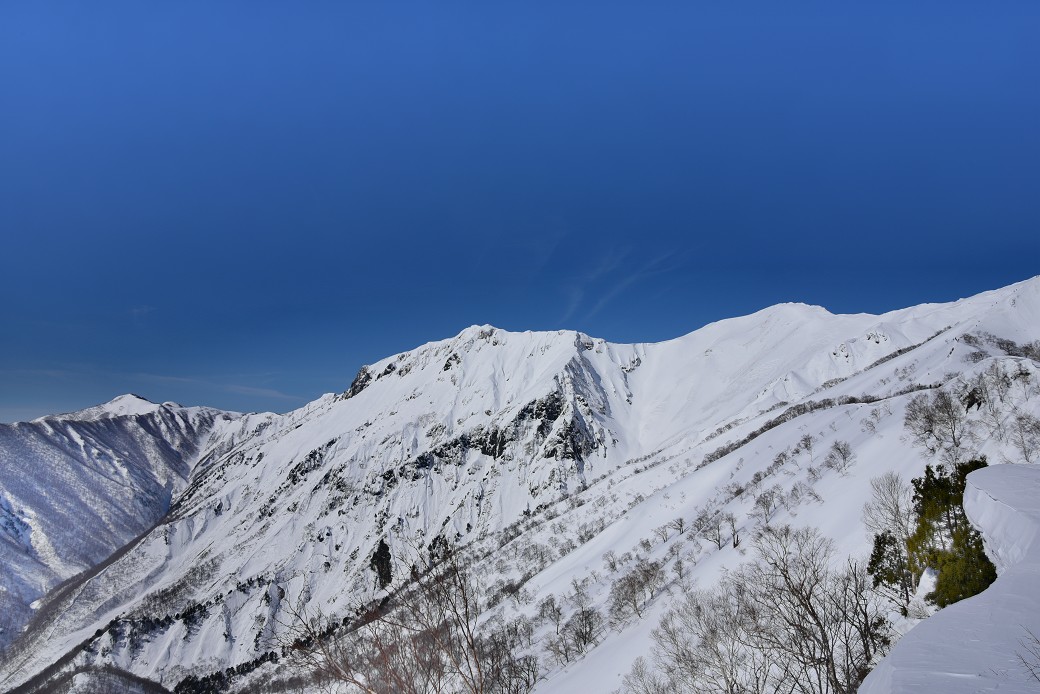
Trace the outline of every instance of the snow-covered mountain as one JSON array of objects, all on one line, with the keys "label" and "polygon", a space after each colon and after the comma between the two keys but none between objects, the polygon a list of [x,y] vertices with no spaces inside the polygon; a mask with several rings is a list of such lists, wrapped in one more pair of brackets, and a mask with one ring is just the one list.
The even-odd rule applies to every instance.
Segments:
[{"label": "snow-covered mountain", "polygon": [[59,583],[99,563],[164,516],[173,497],[183,491],[194,462],[213,430],[238,417],[207,408],[183,408],[173,403],[159,405],[130,394],[104,404],[73,413],[42,417],[31,422],[0,426],[0,565],[5,566],[0,578],[0,647],[6,645],[20,630],[31,612],[29,605]]},{"label": "snow-covered mountain", "polygon": [[[710,510],[734,513],[738,531],[750,534],[761,519],[752,513],[756,492],[774,487],[784,498],[767,521],[821,527],[845,556],[870,551],[859,517],[872,478],[890,469],[917,476],[930,458],[902,436],[903,409],[912,395],[941,388],[962,393],[974,375],[996,367],[1026,385],[1009,395],[1005,411],[1040,409],[1040,397],[1031,396],[1040,366],[1020,346],[1040,338],[1040,278],[952,303],[924,305],[880,315],[834,315],[819,307],[785,304],[710,325],[668,343],[619,345],[570,331],[511,333],[483,325],[364,367],[344,393],[328,395],[287,415],[255,415],[240,419],[207,410],[188,415],[167,406],[135,416],[197,417],[171,446],[181,456],[159,487],[144,485],[154,516],[123,533],[123,541],[154,527],[41,602],[25,632],[1,659],[0,687],[13,687],[93,664],[110,664],[171,688],[186,679],[237,668],[231,687],[256,686],[279,676],[283,667],[264,660],[284,643],[294,605],[335,617],[350,617],[359,601],[377,598],[404,579],[439,537],[491,558],[481,564],[482,580],[492,589],[525,597],[497,603],[496,612],[530,615],[538,601],[579,584],[603,607],[612,582],[638,557],[689,567],[685,578],[706,585],[744,559],[744,547],[698,541],[671,522]],[[537,628],[530,649],[541,654],[539,691],[610,691],[636,658],[650,650],[650,632],[672,597],[665,591],[652,600],[640,618],[604,631],[583,657],[551,658],[538,649],[549,627]],[[1016,457],[1011,446],[980,429],[970,445],[995,462]],[[828,446],[849,442],[856,462],[845,470],[822,465]],[[45,494],[39,501],[19,496],[10,517],[21,518],[48,506]],[[103,414],[85,412],[81,422],[108,421]],[[106,552],[96,552],[73,568],[96,563]],[[6,489],[13,474],[3,467],[0,483]],[[46,426],[48,418],[10,428]]]}]

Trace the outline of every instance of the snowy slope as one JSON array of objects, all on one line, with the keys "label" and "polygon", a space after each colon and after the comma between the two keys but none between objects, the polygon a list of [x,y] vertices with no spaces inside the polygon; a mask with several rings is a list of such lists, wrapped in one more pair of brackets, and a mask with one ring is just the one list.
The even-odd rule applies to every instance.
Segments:
[{"label": "snowy slope", "polygon": [[[902,411],[912,395],[940,387],[959,392],[973,375],[995,366],[1036,384],[1037,364],[1002,348],[988,333],[1020,344],[1040,338],[1040,278],[949,304],[925,305],[881,315],[833,315],[821,308],[789,303],[707,326],[681,338],[658,344],[616,345],[575,332],[511,333],[481,325],[363,368],[349,388],[286,415],[254,418],[200,457],[187,485],[155,528],[105,566],[46,599],[33,624],[0,665],[0,686],[15,686],[63,658],[63,667],[108,662],[171,687],[190,674],[199,676],[251,661],[277,648],[288,624],[287,606],[300,604],[336,617],[349,616],[357,602],[382,595],[372,559],[385,542],[395,584],[437,536],[493,553],[480,567],[488,587],[522,581],[526,598],[497,606],[503,614],[532,614],[538,599],[565,595],[574,581],[584,582],[600,608],[610,586],[636,555],[690,567],[688,579],[705,586],[744,559],[745,548],[711,544],[661,526],[712,508],[734,513],[746,538],[758,522],[750,513],[756,492],[778,485],[787,501],[769,521],[822,527],[843,556],[869,550],[859,516],[872,478],[890,469],[917,476],[929,459],[903,438]],[[616,687],[636,656],[650,651],[649,633],[671,598],[667,592],[655,599],[641,619],[605,632],[586,657],[562,663],[539,651],[543,680],[538,691],[608,691]],[[844,474],[821,467],[827,447],[842,439],[856,451],[856,464]],[[973,448],[997,461],[1013,452],[981,430]],[[1006,407],[1037,408],[1026,387]],[[608,550],[630,557],[611,570],[602,557]],[[535,652],[548,635],[542,624],[534,635]],[[269,677],[279,669],[266,667],[253,677]],[[814,443],[809,449],[797,443],[808,434]]]},{"label": "snowy slope", "polygon": [[1040,634],[1040,467],[1007,465],[977,470],[968,476],[963,505],[971,521],[983,534],[987,553],[998,567],[998,580],[985,592],[946,608],[911,630],[865,681],[860,691],[866,694],[878,694],[896,691],[940,691],[952,694],[982,692],[1036,692],[1040,684],[1023,668],[1017,655],[1027,655],[1028,632]]},{"label": "snowy slope", "polygon": [[229,421],[232,416],[205,408],[182,408],[171,403],[159,405],[129,394],[105,404],[69,414],[43,417],[31,422],[0,426],[0,564],[5,568],[0,577],[0,649],[16,635],[31,614],[30,605],[57,584],[94,565],[144,531],[165,514],[174,495],[184,488],[195,456],[218,421]]}]

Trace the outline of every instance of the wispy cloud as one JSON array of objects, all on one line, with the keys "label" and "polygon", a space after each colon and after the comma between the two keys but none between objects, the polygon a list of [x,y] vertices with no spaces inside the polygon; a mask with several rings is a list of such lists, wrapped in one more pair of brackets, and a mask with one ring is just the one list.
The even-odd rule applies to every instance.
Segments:
[{"label": "wispy cloud", "polygon": [[76,374],[76,372],[63,369],[33,369],[21,368],[19,369],[0,369],[0,374],[14,376],[40,376],[59,379],[68,377]]},{"label": "wispy cloud", "polygon": [[246,384],[241,381],[263,382],[274,374],[268,373],[230,376],[225,379],[216,379],[168,374],[161,374],[146,372],[135,372],[129,373],[84,367],[80,368],[32,368],[0,369],[0,376],[62,379],[89,378],[102,378],[110,380],[136,380],[187,385],[242,395],[286,400],[301,401],[305,398],[268,387]]},{"label": "wispy cloud", "polygon": [[[565,309],[560,320],[565,322],[580,314],[584,321],[595,316],[619,296],[636,284],[651,277],[676,271],[685,263],[688,253],[665,252],[632,268],[634,255],[629,249],[617,249],[600,257],[597,263],[588,270],[577,277],[573,283],[565,288]],[[582,312],[587,305],[587,310]]]},{"label": "wispy cloud", "polygon": [[573,316],[581,305],[584,299],[585,291],[583,287],[574,286],[567,289],[567,300],[566,307],[560,321],[565,322]]},{"label": "wispy cloud", "polygon": [[155,311],[155,307],[146,305],[132,307],[128,312],[133,319],[138,320]]},{"label": "wispy cloud", "polygon": [[532,236],[530,254],[532,261],[530,275],[535,276],[541,273],[551,262],[559,249],[570,236],[568,227],[562,218],[553,218],[547,222],[540,232]]},{"label": "wispy cloud", "polygon": [[186,377],[147,373],[135,373],[130,375],[131,377],[154,381],[163,382],[191,384],[196,384],[209,383],[201,379]]},{"label": "wispy cloud", "polygon": [[29,421],[50,412],[55,411],[56,408],[49,408],[46,405],[34,407],[30,406],[26,407],[0,407],[0,423],[12,423]]},{"label": "wispy cloud", "polygon": [[561,324],[573,318],[585,303],[586,297],[600,281],[612,274],[625,263],[630,253],[627,249],[614,249],[601,255],[593,266],[578,276],[570,286],[566,288],[567,300],[565,310],[560,319]]},{"label": "wispy cloud", "polygon": [[243,395],[295,401],[303,401],[302,397],[282,392],[276,389],[270,388],[215,381],[201,378],[149,373],[135,373],[134,377],[146,380],[202,386],[221,391]]},{"label": "wispy cloud", "polygon": [[622,276],[610,289],[600,296],[596,302],[585,316],[586,319],[594,317],[613,300],[633,285],[643,280],[653,276],[669,273],[679,268],[682,263],[683,256],[671,253],[667,253],[650,260],[639,267],[634,271]]},{"label": "wispy cloud", "polygon": [[303,398],[282,392],[275,389],[231,384],[226,384],[221,387],[226,391],[244,395],[264,397],[289,400],[302,400]]}]

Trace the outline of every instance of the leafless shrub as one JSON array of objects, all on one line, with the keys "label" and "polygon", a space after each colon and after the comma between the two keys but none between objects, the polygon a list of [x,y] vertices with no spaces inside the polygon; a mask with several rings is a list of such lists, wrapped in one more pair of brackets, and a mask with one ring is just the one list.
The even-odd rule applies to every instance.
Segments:
[{"label": "leafless shrub", "polygon": [[604,624],[603,616],[592,604],[586,586],[575,579],[572,583],[572,592],[566,597],[566,601],[573,609],[572,613],[553,638],[548,640],[547,649],[561,666],[582,655],[598,642],[603,630]]},{"label": "leafless shrub", "polygon": [[775,513],[780,507],[783,501],[784,497],[783,489],[778,485],[774,485],[760,493],[755,500],[751,515],[762,523],[767,525]]},{"label": "leafless shrub", "polygon": [[869,480],[872,492],[871,500],[864,505],[861,518],[870,534],[877,535],[887,531],[904,543],[913,529],[914,517],[912,490],[909,484],[905,482],[899,474],[894,472],[889,472]]},{"label": "leafless shrub", "polygon": [[959,400],[944,390],[935,390],[931,397],[923,394],[913,397],[907,404],[904,419],[904,425],[911,435],[915,444],[923,447],[932,453],[941,452],[945,461],[953,463],[959,460],[962,446],[966,435],[970,435],[971,424]]},{"label": "leafless shrub", "polygon": [[671,694],[675,691],[674,687],[667,678],[660,675],[649,665],[644,657],[640,656],[633,663],[631,671],[624,676],[622,691],[628,694]]},{"label": "leafless shrub", "polygon": [[980,350],[974,350],[964,356],[965,361],[972,364],[981,362],[989,357],[988,351]]},{"label": "leafless shrub", "polygon": [[1013,418],[1009,433],[1011,442],[1024,463],[1035,463],[1040,457],[1040,419],[1028,413],[1019,413]]},{"label": "leafless shrub", "polygon": [[659,542],[664,543],[668,539],[670,532],[670,523],[658,527],[654,529],[654,533],[658,539]]},{"label": "leafless shrub", "polygon": [[714,509],[706,509],[700,512],[696,518],[693,525],[696,534],[706,540],[713,543],[720,550],[725,542],[724,529],[726,522],[723,513],[718,508]]},{"label": "leafless shrub", "polygon": [[833,544],[813,529],[782,528],[767,528],[755,541],[756,558],[726,576],[715,591],[690,593],[678,606],[666,614],[654,635],[654,672],[644,660],[626,677],[624,691],[651,694],[674,690],[716,693],[748,692],[760,693],[781,691],[802,694],[823,694],[855,692],[875,658],[883,654],[889,644],[889,629],[862,566],[850,561],[841,569],[832,569]]},{"label": "leafless shrub", "polygon": [[561,606],[557,600],[555,595],[550,594],[539,603],[538,608],[538,618],[553,626],[557,635],[559,634],[563,618],[563,611]]},{"label": "leafless shrub", "polygon": [[789,512],[793,510],[806,501],[814,501],[822,503],[822,499],[812,486],[808,482],[800,481],[794,484],[784,500],[784,504]]},{"label": "leafless shrub", "polygon": [[1025,636],[1018,641],[1024,650],[1017,651],[1016,655],[1020,663],[1030,677],[1040,683],[1040,638],[1036,633],[1024,627]]},{"label": "leafless shrub", "polygon": [[906,549],[908,540],[914,528],[915,520],[912,489],[896,472],[889,472],[870,480],[872,493],[871,500],[864,505],[862,512],[862,520],[877,548],[879,538],[893,538],[888,553],[896,552],[892,557],[895,563],[891,578],[897,579],[886,582],[875,579],[874,586],[882,596],[888,599],[905,615],[908,611],[914,590],[914,578],[909,571],[909,560]]},{"label": "leafless shrub", "polygon": [[831,446],[824,461],[824,465],[829,468],[833,469],[843,475],[846,475],[855,461],[856,456],[850,445],[847,441],[837,440]]},{"label": "leafless shrub", "polygon": [[730,535],[732,547],[737,548],[740,544],[740,539],[737,527],[737,521],[735,515],[731,513],[725,513],[724,519],[730,530]]},{"label": "leafless shrub", "polygon": [[800,438],[797,446],[808,453],[810,460],[810,464],[815,464],[814,458],[815,438],[811,435],[807,433]]},{"label": "leafless shrub", "polygon": [[478,619],[488,606],[485,594],[463,557],[450,547],[438,562],[413,575],[408,585],[384,604],[371,606],[359,612],[358,618],[341,628],[341,623],[319,616],[308,616],[302,607],[285,604],[290,618],[291,641],[284,650],[293,655],[292,663],[303,671],[316,674],[320,680],[355,691],[377,694],[396,692],[415,694],[434,692],[508,693],[530,691],[537,677],[537,661],[521,652],[525,642],[530,642],[530,627],[521,621],[509,623],[491,622],[478,629]]}]

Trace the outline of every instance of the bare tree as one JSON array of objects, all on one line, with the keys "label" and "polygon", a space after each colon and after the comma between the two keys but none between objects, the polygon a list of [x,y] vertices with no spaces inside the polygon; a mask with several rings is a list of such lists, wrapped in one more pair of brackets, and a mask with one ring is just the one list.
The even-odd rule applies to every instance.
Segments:
[{"label": "bare tree", "polygon": [[666,614],[653,634],[656,662],[660,670],[670,675],[671,691],[707,692],[759,694],[769,691],[770,664],[768,654],[757,646],[750,637],[756,630],[756,618],[732,590],[693,592]]},{"label": "bare tree", "polygon": [[872,538],[873,550],[868,567],[873,576],[873,587],[894,604],[903,614],[907,613],[913,595],[916,578],[911,570],[907,548],[907,543],[914,528],[915,520],[912,489],[896,472],[889,472],[870,480],[872,498],[863,506],[862,519]]},{"label": "bare tree", "polygon": [[769,653],[778,676],[796,691],[813,694],[854,692],[866,674],[875,655],[888,646],[887,628],[881,611],[869,593],[869,580],[862,566],[851,562],[843,572],[828,569],[833,557],[833,544],[814,529],[766,528],[756,542],[757,560],[742,567],[729,577],[737,594],[743,596],[749,610],[757,616],[755,638],[757,644]]},{"label": "bare tree", "polygon": [[342,623],[318,617],[308,617],[300,607],[290,607],[292,641],[286,650],[294,656],[294,662],[305,671],[314,672],[320,680],[346,686],[348,690],[377,694],[431,694],[455,692],[478,694],[528,692],[537,677],[537,662],[520,654],[527,629],[521,624],[490,623],[478,630],[478,620],[487,608],[484,593],[464,558],[453,547],[441,552],[440,560],[420,572],[415,570],[407,585],[382,604],[362,610],[355,620],[340,628]]},{"label": "bare tree", "polygon": [[802,503],[807,500],[817,501],[822,503],[822,499],[812,486],[812,485],[804,481],[797,481],[792,487],[783,502],[788,511],[792,512]]},{"label": "bare tree", "polygon": [[1010,430],[1010,440],[1024,463],[1035,463],[1040,457],[1040,419],[1028,413],[1019,413],[1013,418]]},{"label": "bare tree", "polygon": [[650,671],[645,660],[625,681],[627,691],[654,694],[664,691],[690,691],[722,694],[776,692],[795,694],[850,694],[856,690],[874,661],[888,646],[888,626],[862,566],[849,560],[843,568],[832,568],[834,545],[814,529],[795,529],[785,526],[765,529],[755,541],[756,558],[726,575],[715,590],[692,593],[666,615],[653,635],[655,672]]},{"label": "bare tree", "polygon": [[726,521],[722,512],[718,508],[707,509],[698,514],[694,522],[694,527],[697,535],[715,544],[718,549],[721,549],[725,540],[723,528],[725,527]]},{"label": "bare tree", "polygon": [[538,608],[538,617],[551,624],[555,627],[555,633],[559,635],[561,626],[563,619],[563,612],[562,608],[558,602],[555,595],[550,594],[539,603]]},{"label": "bare tree", "polygon": [[898,539],[904,543],[912,531],[914,521],[913,490],[897,472],[888,472],[870,480],[871,500],[864,505],[862,512],[862,521],[873,536],[886,531],[890,532]]},{"label": "bare tree", "polygon": [[726,513],[724,519],[730,530],[731,543],[733,548],[739,547],[740,543],[740,538],[738,532],[736,515],[730,513]]},{"label": "bare tree", "polygon": [[775,485],[760,493],[755,500],[751,515],[759,520],[764,524],[768,524],[772,517],[782,504],[784,497],[783,489],[779,485]]},{"label": "bare tree", "polygon": [[1007,433],[1005,423],[1006,414],[1004,409],[1000,386],[997,379],[1003,376],[1003,372],[996,364],[992,364],[985,372],[979,374],[971,381],[972,391],[977,397],[980,422],[986,427],[990,435],[1002,442],[1006,441]]},{"label": "bare tree", "polygon": [[1017,651],[1016,655],[1020,663],[1026,671],[1028,676],[1040,683],[1040,637],[1035,633],[1027,628],[1023,627],[1026,635],[1019,641],[1024,651]]},{"label": "bare tree", "polygon": [[825,465],[833,469],[843,475],[847,474],[849,469],[855,461],[855,454],[847,441],[835,440],[831,446],[825,459]]},{"label": "bare tree", "polygon": [[882,409],[878,407],[874,407],[869,412],[868,416],[860,421],[863,431],[872,434],[877,434],[877,426],[881,421],[883,413]]},{"label": "bare tree", "polygon": [[671,523],[669,522],[654,529],[654,534],[658,537],[659,542],[664,543],[668,538],[670,531]]},{"label": "bare tree", "polygon": [[632,617],[641,617],[643,601],[638,578],[633,571],[616,580],[612,585],[609,596],[609,617],[611,626],[620,630]]},{"label": "bare tree", "polygon": [[560,664],[565,664],[582,655],[598,642],[604,627],[603,615],[593,606],[585,584],[576,579],[572,580],[572,592],[565,598],[574,610],[560,630],[558,635],[547,642],[547,648]]},{"label": "bare tree", "polygon": [[676,576],[679,586],[685,589],[688,587],[687,574],[687,561],[688,559],[694,564],[692,557],[688,557],[676,552],[672,566],[672,568]]},{"label": "bare tree", "polygon": [[945,461],[953,463],[959,460],[962,445],[966,435],[970,434],[970,423],[960,401],[945,390],[936,390],[930,398],[924,394],[916,396],[908,402],[904,417],[904,426],[911,434],[915,443],[934,453],[941,452]]},{"label": "bare tree", "polygon": [[1031,398],[1033,391],[1032,375],[1025,365],[1020,363],[1017,370],[1012,376],[1013,380],[1019,387],[1022,399],[1027,401]]},{"label": "bare tree", "polygon": [[1005,370],[1002,364],[993,361],[982,375],[986,392],[990,399],[997,400],[1004,402],[1007,398],[1013,385],[1011,377]]},{"label": "bare tree", "polygon": [[660,675],[649,665],[644,657],[640,656],[633,663],[631,671],[624,677],[622,690],[628,694],[672,694],[674,688],[666,677]]},{"label": "bare tree", "polygon": [[810,464],[814,464],[814,452],[815,438],[811,435],[807,433],[800,438],[797,445],[808,453],[810,460]]}]

